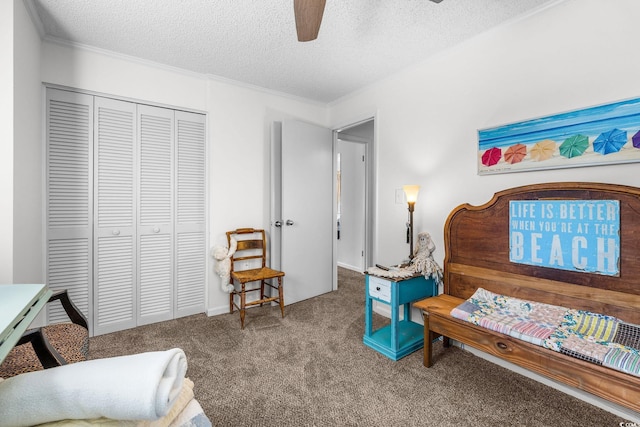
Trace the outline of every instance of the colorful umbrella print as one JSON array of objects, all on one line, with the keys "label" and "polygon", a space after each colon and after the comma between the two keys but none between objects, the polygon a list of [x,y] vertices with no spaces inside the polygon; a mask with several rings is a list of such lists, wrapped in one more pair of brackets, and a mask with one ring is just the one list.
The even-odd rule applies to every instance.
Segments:
[{"label": "colorful umbrella print", "polygon": [[527,151],[526,146],[523,144],[519,143],[509,147],[505,152],[504,157],[505,161],[511,164],[519,163],[523,160],[526,155]]},{"label": "colorful umbrella print", "polygon": [[530,155],[533,160],[541,161],[545,160],[550,159],[555,151],[556,147],[556,143],[552,140],[547,139],[542,141],[537,142],[530,150]]},{"label": "colorful umbrella print", "polygon": [[482,164],[486,166],[492,166],[498,163],[502,155],[501,148],[494,147],[485,151],[482,156]]},{"label": "colorful umbrella print", "polygon": [[593,143],[593,147],[594,151],[604,155],[617,152],[626,144],[627,140],[627,135],[626,131],[623,131],[616,128],[616,129],[611,130],[600,134]]},{"label": "colorful umbrella print", "polygon": [[639,131],[633,135],[632,140],[633,147],[638,148],[640,148],[640,131]]},{"label": "colorful umbrella print", "polygon": [[570,158],[581,156],[585,151],[589,144],[588,137],[583,135],[578,134],[572,136],[568,138],[560,145],[559,150],[560,154],[565,157]]}]

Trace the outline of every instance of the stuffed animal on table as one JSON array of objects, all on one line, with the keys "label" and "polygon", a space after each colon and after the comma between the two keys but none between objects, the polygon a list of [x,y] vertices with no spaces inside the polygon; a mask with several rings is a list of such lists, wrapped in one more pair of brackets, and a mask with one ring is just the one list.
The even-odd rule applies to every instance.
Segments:
[{"label": "stuffed animal on table", "polygon": [[414,252],[414,256],[411,263],[417,273],[418,271],[426,277],[424,278],[433,278],[437,284],[441,283],[443,273],[441,268],[433,258],[433,252],[435,251],[436,247],[429,233],[425,232],[420,232],[418,236],[417,246]]},{"label": "stuffed animal on table", "polygon": [[221,279],[221,287],[223,292],[230,293],[234,290],[234,286],[230,283],[231,259],[237,248],[237,241],[232,238],[230,242],[230,247],[218,246],[213,248],[211,252],[212,257],[217,260],[215,271]]}]

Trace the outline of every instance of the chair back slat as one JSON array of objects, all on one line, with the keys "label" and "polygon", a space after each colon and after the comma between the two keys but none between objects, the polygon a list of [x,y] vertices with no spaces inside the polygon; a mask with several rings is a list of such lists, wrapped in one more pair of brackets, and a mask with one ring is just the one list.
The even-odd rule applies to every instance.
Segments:
[{"label": "chair back slat", "polygon": [[263,250],[264,248],[264,242],[261,240],[238,240],[238,242],[237,251],[241,251],[254,249],[258,249]]},{"label": "chair back slat", "polygon": [[[261,260],[261,267],[266,267],[266,234],[263,229],[245,228],[240,228],[233,231],[226,232],[227,242],[230,248],[232,238],[237,241],[237,250],[231,258],[231,271],[239,271],[243,269],[235,267],[245,267],[237,263],[240,261],[255,260]],[[249,268],[256,268],[256,265],[250,265]]]}]

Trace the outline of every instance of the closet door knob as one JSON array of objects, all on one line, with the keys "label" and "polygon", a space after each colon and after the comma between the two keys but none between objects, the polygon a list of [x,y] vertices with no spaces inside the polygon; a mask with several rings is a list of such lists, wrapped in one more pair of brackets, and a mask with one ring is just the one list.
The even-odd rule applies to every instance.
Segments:
[{"label": "closet door knob", "polygon": [[112,234],[117,236],[118,235],[120,234],[120,230],[116,229],[115,228],[112,232]]},{"label": "closet door knob", "polygon": [[153,228],[153,232],[155,233],[159,233],[160,232],[160,228],[156,226],[156,227]]}]

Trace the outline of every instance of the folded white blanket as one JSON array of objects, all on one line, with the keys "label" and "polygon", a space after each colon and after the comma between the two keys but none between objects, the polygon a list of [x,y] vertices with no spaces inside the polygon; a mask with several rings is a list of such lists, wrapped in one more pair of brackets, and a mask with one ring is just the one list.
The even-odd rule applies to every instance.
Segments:
[{"label": "folded white blanket", "polygon": [[[188,409],[192,400],[194,400],[193,383],[189,378],[185,377],[182,388],[177,398],[171,408],[166,415],[156,420],[117,420],[105,418],[79,419],[75,419],[71,420],[67,419],[38,425],[38,427],[171,427],[177,418],[184,419],[185,417],[184,411]],[[192,414],[189,412],[188,416],[197,416],[198,414]]]},{"label": "folded white blanket", "polygon": [[124,420],[154,420],[166,415],[180,393],[187,368],[186,356],[182,350],[177,348],[171,350],[92,360],[19,375],[0,382],[0,426],[27,426],[65,419],[82,419],[103,417]]}]

